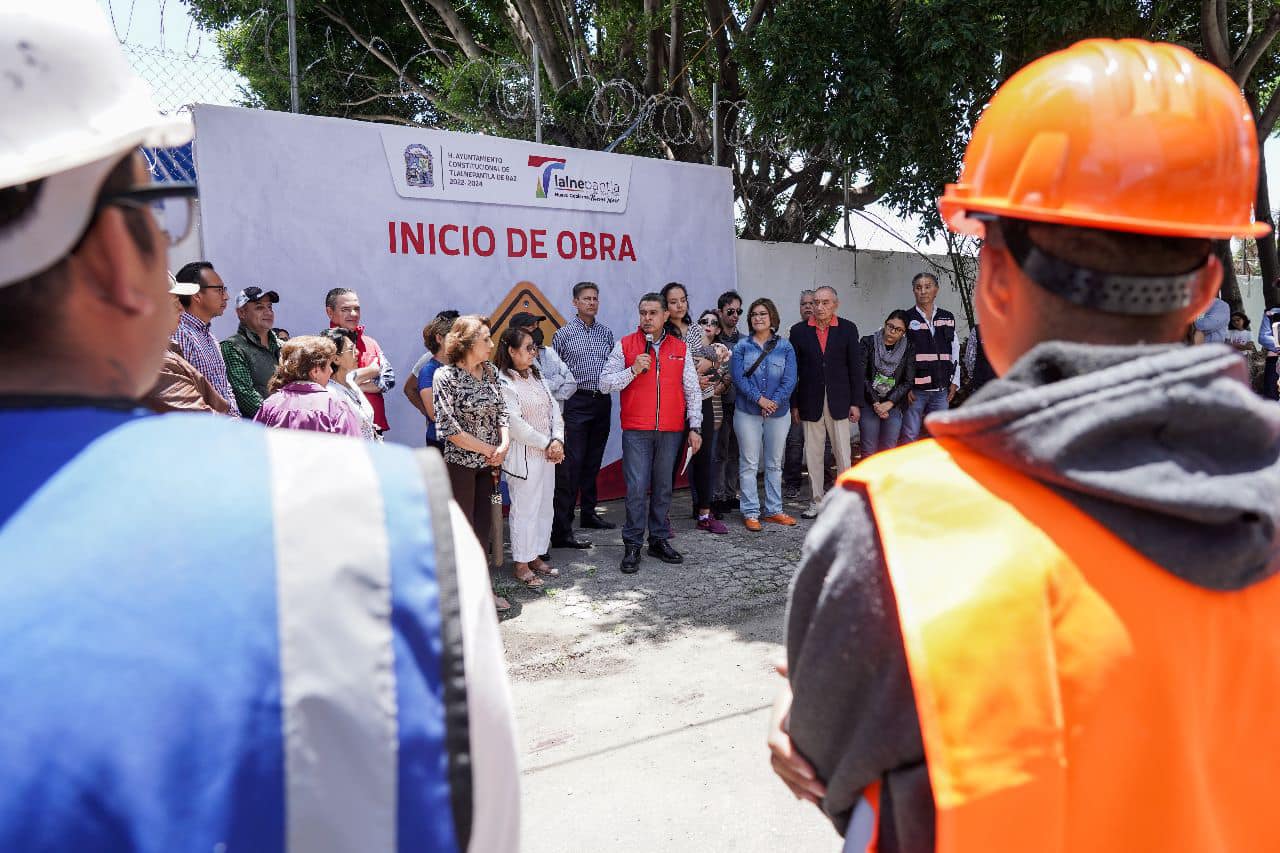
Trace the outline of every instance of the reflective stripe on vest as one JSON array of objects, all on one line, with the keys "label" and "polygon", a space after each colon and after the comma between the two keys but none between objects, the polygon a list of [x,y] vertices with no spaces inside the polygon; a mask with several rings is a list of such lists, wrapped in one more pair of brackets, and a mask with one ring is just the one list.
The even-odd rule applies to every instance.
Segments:
[{"label": "reflective stripe on vest", "polygon": [[840,477],[841,484],[862,483],[867,490],[895,595],[937,812],[937,850],[946,853],[986,851],[1225,851],[1280,850],[1280,828],[1271,812],[1280,771],[1280,730],[1273,713],[1280,700],[1280,632],[1273,626],[1280,607],[1280,575],[1238,592],[1216,592],[1193,586],[1160,569],[1051,490],[1008,468],[951,443],[924,441],[874,456]]},{"label": "reflective stripe on vest", "polygon": [[954,366],[951,362],[951,348],[955,333],[955,316],[943,308],[935,308],[932,329],[917,305],[907,310],[910,318],[906,333],[915,354],[917,367],[915,385],[934,390],[947,390],[954,375]]},{"label": "reflective stripe on vest", "polygon": [[0,507],[0,626],[0,688],[9,699],[0,708],[0,850],[171,851],[175,850],[338,851],[460,850],[470,824],[456,830],[457,800],[470,797],[469,772],[445,717],[462,709],[462,741],[466,742],[465,689],[446,686],[461,661],[451,574],[435,575],[437,537],[420,468],[410,451],[317,434],[288,432],[198,415],[151,417],[89,409],[0,411],[0,438],[11,457],[21,495]]}]

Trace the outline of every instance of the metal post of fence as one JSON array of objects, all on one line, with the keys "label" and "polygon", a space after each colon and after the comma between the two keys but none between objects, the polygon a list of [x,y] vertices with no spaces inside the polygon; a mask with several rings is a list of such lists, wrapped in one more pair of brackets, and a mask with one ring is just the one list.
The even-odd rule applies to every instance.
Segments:
[{"label": "metal post of fence", "polygon": [[287,28],[289,72],[291,111],[296,114],[300,112],[299,105],[298,72],[296,33],[296,13],[295,0],[287,0]]},{"label": "metal post of fence", "polygon": [[712,81],[712,101],[711,105],[712,115],[713,157],[713,165],[719,165],[720,155],[720,132],[718,102],[718,85],[716,81]]},{"label": "metal post of fence", "polygon": [[542,144],[542,120],[540,74],[540,52],[536,41],[533,46],[532,61],[533,93],[533,104],[535,127],[535,143]]}]

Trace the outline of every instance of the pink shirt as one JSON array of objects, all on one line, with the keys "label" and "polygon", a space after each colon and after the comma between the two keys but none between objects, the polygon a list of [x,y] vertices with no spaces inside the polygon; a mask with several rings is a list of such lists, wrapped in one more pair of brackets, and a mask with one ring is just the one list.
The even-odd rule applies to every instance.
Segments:
[{"label": "pink shirt", "polygon": [[272,427],[323,432],[355,436],[361,436],[359,420],[353,413],[349,405],[337,399],[323,387],[310,381],[288,383],[266,399],[254,417],[255,421]]}]

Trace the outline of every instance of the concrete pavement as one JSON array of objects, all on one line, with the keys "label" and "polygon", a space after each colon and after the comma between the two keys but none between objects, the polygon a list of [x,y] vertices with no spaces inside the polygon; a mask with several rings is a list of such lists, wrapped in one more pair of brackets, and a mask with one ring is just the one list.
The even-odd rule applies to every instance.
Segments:
[{"label": "concrete pavement", "polygon": [[[736,851],[838,851],[842,840],[816,808],[795,800],[771,772],[764,738],[769,710],[780,682],[772,667],[780,658],[786,592],[809,521],[788,529],[769,524],[759,535],[745,531],[737,514],[725,519],[731,533],[717,536],[693,529],[686,492],[679,492],[672,513],[676,547],[686,554],[686,563],[673,567],[646,556],[637,575],[622,575],[617,567],[622,551],[619,531],[579,531],[597,545],[589,551],[554,551],[554,563],[563,573],[539,593],[518,587],[506,576],[495,576],[495,586],[516,605],[502,624],[523,754],[523,850],[532,853],[575,851]],[[622,508],[618,502],[607,505],[607,517],[620,525]]]}]

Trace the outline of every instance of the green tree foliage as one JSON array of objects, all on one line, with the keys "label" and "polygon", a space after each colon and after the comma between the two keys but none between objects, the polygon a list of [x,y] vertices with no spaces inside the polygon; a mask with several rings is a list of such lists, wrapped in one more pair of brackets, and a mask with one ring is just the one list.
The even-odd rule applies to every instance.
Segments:
[{"label": "green tree foliage", "polygon": [[[836,227],[842,209],[882,200],[904,215],[921,217],[928,233],[940,229],[934,203],[945,183],[955,180],[972,125],[999,84],[1028,61],[1085,37],[1140,37],[1181,42],[1234,76],[1255,109],[1261,139],[1271,134],[1280,115],[1280,0],[701,0],[297,0],[297,24],[303,112],[533,138],[530,69],[535,44],[539,51],[545,141],[575,146],[704,163],[714,162],[711,87],[719,90],[720,165],[732,167],[743,238],[821,241]],[[230,65],[248,80],[245,102],[274,109],[289,108],[284,0],[186,0],[200,25],[217,31]],[[1279,274],[1274,240],[1261,240],[1258,257],[1268,281]],[[1257,210],[1270,211],[1263,180]]]}]

